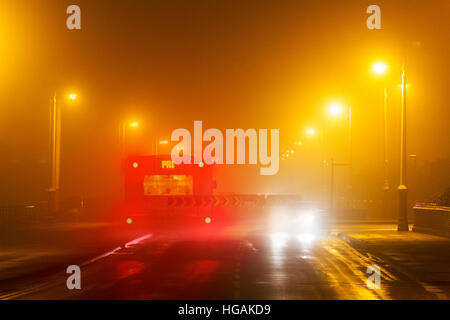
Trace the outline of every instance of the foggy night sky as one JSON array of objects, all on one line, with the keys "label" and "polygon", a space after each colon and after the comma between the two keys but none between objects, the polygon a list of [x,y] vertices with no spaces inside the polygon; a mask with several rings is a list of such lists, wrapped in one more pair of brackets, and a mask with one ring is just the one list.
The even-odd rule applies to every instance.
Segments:
[{"label": "foggy night sky", "polygon": [[[330,101],[339,100],[353,108],[355,179],[368,177],[367,183],[377,187],[381,186],[378,170],[382,167],[383,87],[388,86],[390,175],[394,187],[398,182],[399,133],[401,90],[395,86],[401,83],[401,65],[406,51],[408,79],[408,153],[417,155],[418,164],[449,158],[450,80],[450,2],[445,0],[415,1],[346,1],[186,0],[145,1],[135,0],[56,1],[52,0],[1,0],[0,8],[0,203],[45,200],[45,190],[48,186],[48,127],[50,99],[54,92],[62,96],[74,90],[80,97],[75,103],[63,102],[62,137],[62,166],[61,189],[64,194],[92,196],[114,194],[118,184],[118,121],[137,119],[141,124],[140,131],[130,134],[130,152],[145,153],[150,150],[153,139],[169,138],[172,130],[182,127],[193,130],[193,120],[203,120],[204,128],[280,128],[280,153],[297,140],[306,141],[305,149],[298,152],[294,163],[282,163],[277,177],[259,178],[256,167],[248,171],[248,181],[227,181],[229,192],[303,192],[312,182],[318,149],[302,135],[305,127],[325,128],[327,155],[343,161],[347,158],[345,120],[329,120],[324,111]],[[80,5],[82,13],[82,31],[69,31],[66,27],[66,7],[71,4]],[[366,28],[366,7],[377,3],[382,9],[382,30],[371,31]],[[389,75],[377,79],[369,68],[378,59],[389,63]]]}]

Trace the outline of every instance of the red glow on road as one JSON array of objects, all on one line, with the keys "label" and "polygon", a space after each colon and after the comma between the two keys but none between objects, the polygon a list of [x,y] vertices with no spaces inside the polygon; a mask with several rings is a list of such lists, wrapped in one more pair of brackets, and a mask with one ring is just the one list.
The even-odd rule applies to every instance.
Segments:
[{"label": "red glow on road", "polygon": [[218,269],[221,263],[216,260],[201,260],[194,263],[186,280],[187,283],[200,283],[207,282]]},{"label": "red glow on road", "polygon": [[128,260],[126,261],[122,261],[118,263],[117,267],[118,275],[119,279],[123,279],[135,275],[139,273],[143,270],[144,264],[143,262],[134,260]]}]

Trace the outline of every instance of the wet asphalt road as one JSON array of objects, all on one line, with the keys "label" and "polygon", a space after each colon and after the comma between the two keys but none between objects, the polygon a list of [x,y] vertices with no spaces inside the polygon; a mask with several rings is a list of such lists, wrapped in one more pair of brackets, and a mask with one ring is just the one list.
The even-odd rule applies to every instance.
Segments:
[{"label": "wet asphalt road", "polygon": [[[366,252],[356,250],[346,241],[332,234],[328,234],[316,237],[278,233],[272,234],[261,231],[253,231],[234,237],[219,235],[212,235],[194,238],[171,237],[149,233],[144,237],[86,261],[81,266],[81,290],[68,290],[66,286],[67,275],[63,272],[47,278],[38,279],[31,284],[4,295],[3,299],[431,299],[432,295],[419,284],[402,273],[392,269],[389,264]],[[381,289],[368,289],[366,268],[371,265],[377,265],[381,270]]]}]

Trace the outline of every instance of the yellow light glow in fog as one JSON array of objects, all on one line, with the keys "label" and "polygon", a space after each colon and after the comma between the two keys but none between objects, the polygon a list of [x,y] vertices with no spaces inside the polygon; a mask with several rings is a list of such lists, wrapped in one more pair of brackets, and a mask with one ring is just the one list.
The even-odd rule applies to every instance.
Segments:
[{"label": "yellow light glow in fog", "polygon": [[139,127],[139,123],[137,122],[133,122],[129,123],[129,126],[132,127],[136,128]]},{"label": "yellow light glow in fog", "polygon": [[316,129],[310,128],[306,130],[306,134],[310,136],[311,136],[315,135],[316,131],[314,130]]},{"label": "yellow light glow in fog", "polygon": [[342,104],[338,103],[333,103],[329,106],[328,110],[329,114],[334,117],[340,116],[343,112],[343,108]]},{"label": "yellow light glow in fog", "polygon": [[128,223],[126,224],[131,224],[133,222],[132,218],[127,218],[126,222]]},{"label": "yellow light glow in fog", "polygon": [[387,65],[381,62],[376,62],[372,67],[373,72],[379,75],[380,75],[384,74],[387,70]]},{"label": "yellow light glow in fog", "polygon": [[77,98],[77,94],[73,93],[71,93],[70,95],[69,93],[69,98],[72,100],[76,100]]},{"label": "yellow light glow in fog", "polygon": [[206,217],[205,219],[205,223],[208,224],[212,222],[210,221],[212,221],[210,217]]}]

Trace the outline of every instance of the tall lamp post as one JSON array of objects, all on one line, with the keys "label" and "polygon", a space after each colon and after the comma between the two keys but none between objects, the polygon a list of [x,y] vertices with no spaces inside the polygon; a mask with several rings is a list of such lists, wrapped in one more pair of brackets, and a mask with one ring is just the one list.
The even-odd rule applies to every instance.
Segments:
[{"label": "tall lamp post", "polygon": [[127,123],[123,121],[120,123],[119,130],[120,147],[121,151],[121,160],[124,161],[125,159],[126,154],[127,134],[127,127],[134,128],[138,128],[140,123],[136,121]]},{"label": "tall lamp post", "polygon": [[[388,157],[387,159],[388,151],[388,140],[387,117],[387,89],[388,88],[384,87],[384,108],[383,112],[384,124],[384,149],[383,153],[384,177],[383,189],[384,191],[384,210],[388,210],[388,193],[390,189],[389,181],[388,176]],[[372,67],[373,72],[378,75],[384,75],[388,68],[386,64],[382,62],[376,62]]]},{"label": "tall lamp post", "polygon": [[[353,209],[352,191],[353,193],[352,178],[352,110],[351,106],[347,106],[348,116],[348,128],[349,160],[347,164],[346,164],[349,168],[348,172],[349,188],[349,207]],[[331,116],[336,117],[340,116],[343,112],[344,108],[340,103],[333,103],[329,106],[328,111]]]},{"label": "tall lamp post", "polygon": [[[321,198],[321,205],[323,209],[326,209],[326,197],[325,176],[325,163],[326,165],[325,157],[324,136],[324,132],[323,125],[321,126],[323,127],[318,130],[312,127],[309,127],[305,130],[305,134],[310,137],[314,137],[318,135],[319,135],[320,145],[320,149],[321,169]],[[298,141],[296,144],[298,145]]]},{"label": "tall lamp post", "polygon": [[349,163],[336,163],[332,157],[330,165],[331,169],[330,180],[330,187],[329,204],[329,208],[331,212],[334,210],[334,173],[335,167],[340,166],[349,166],[350,168],[351,164]]},{"label": "tall lamp post", "polygon": [[401,127],[400,160],[400,183],[398,187],[399,197],[399,204],[398,231],[409,231],[408,221],[407,214],[407,199],[408,189],[406,185],[407,164],[406,125],[406,91],[407,87],[406,82],[406,76],[405,63],[402,66],[402,86],[401,84],[402,92],[401,117]]},{"label": "tall lamp post", "polygon": [[[135,121],[131,122],[121,121],[119,125],[119,133],[120,155],[120,161],[121,169],[124,170],[127,150],[127,128],[137,128],[140,126],[139,122]],[[126,195],[125,180],[125,176],[123,171],[121,171],[121,175],[122,181],[121,179],[122,185],[122,195],[125,199]],[[134,167],[137,164],[133,164]]]},{"label": "tall lamp post", "polygon": [[[52,104],[50,115],[50,160],[51,164],[50,183],[50,187],[48,190],[48,211],[51,216],[59,211],[59,198],[60,176],[60,165],[61,143],[61,106],[57,102],[57,95],[55,93],[52,99],[51,98]],[[67,96],[71,100],[76,100],[78,94],[72,93]]]}]

